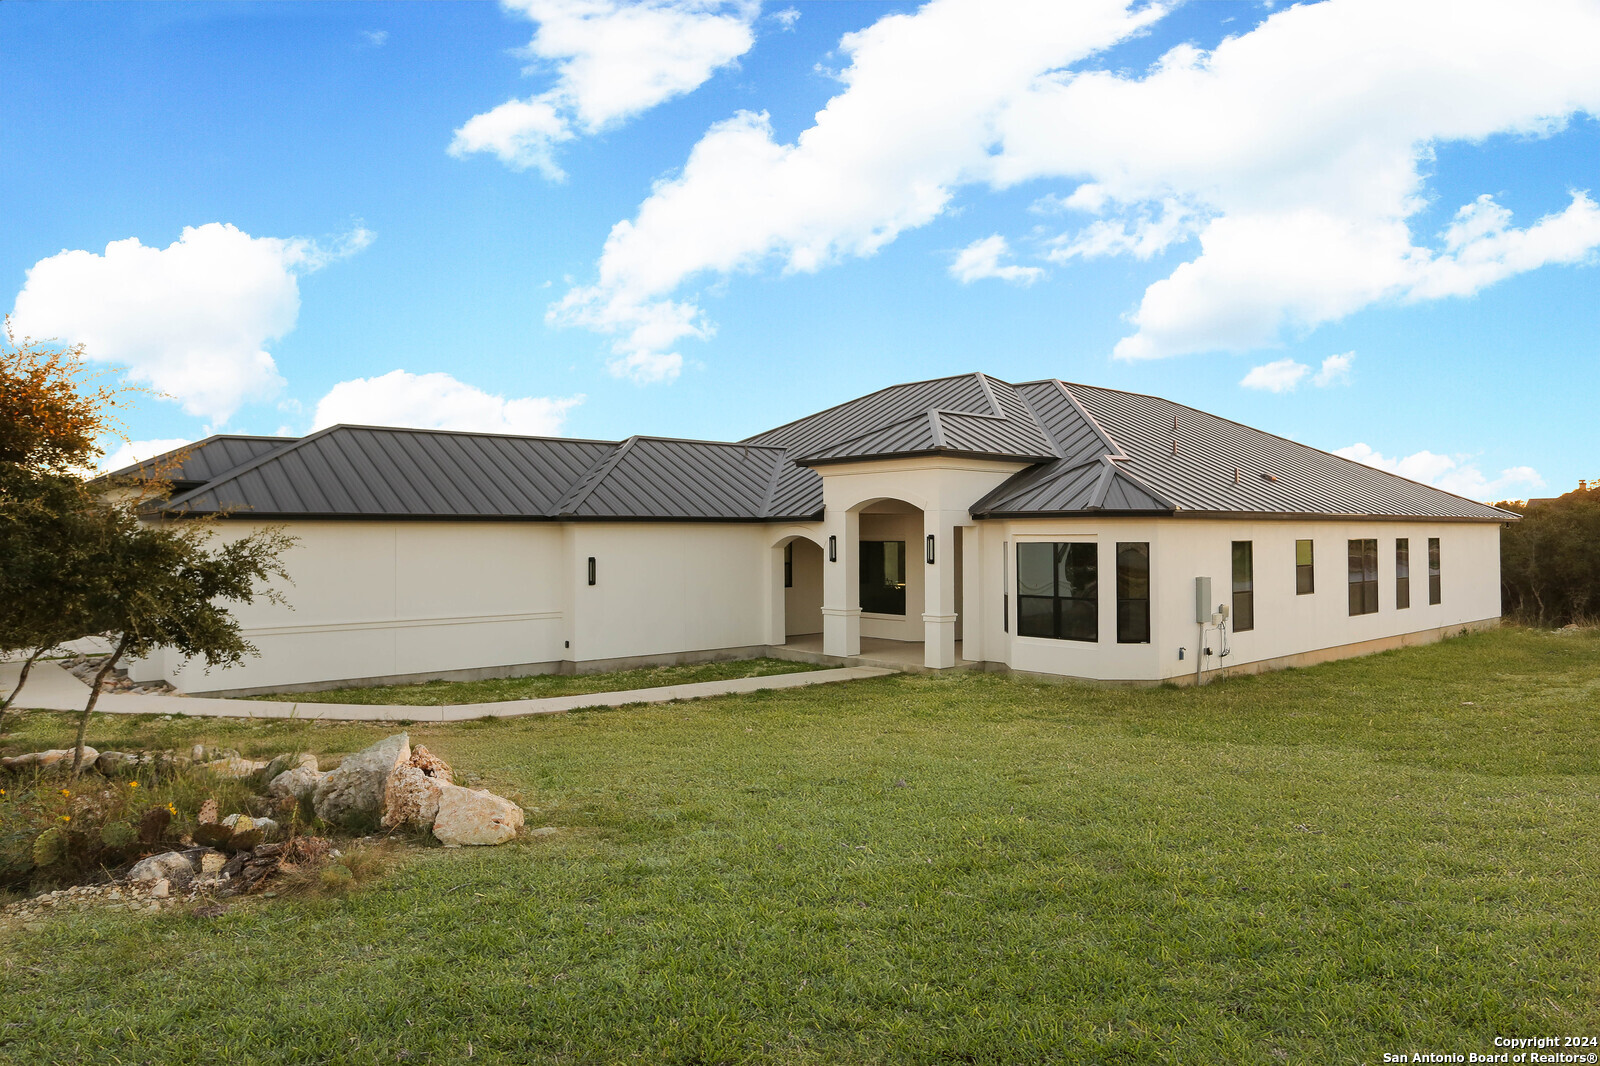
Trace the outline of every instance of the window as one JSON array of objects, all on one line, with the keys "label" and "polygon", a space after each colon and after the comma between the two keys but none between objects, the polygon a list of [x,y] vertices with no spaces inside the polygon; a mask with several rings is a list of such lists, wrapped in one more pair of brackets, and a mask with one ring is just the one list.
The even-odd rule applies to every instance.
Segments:
[{"label": "window", "polygon": [[1116,549],[1117,573],[1117,643],[1150,643],[1149,562],[1149,542],[1117,543]]},{"label": "window", "polygon": [[866,613],[901,615],[906,614],[905,541],[860,541],[860,608]]},{"label": "window", "polygon": [[1314,554],[1313,541],[1308,539],[1296,540],[1296,595],[1314,594]]},{"label": "window", "polygon": [[1349,615],[1353,616],[1374,613],[1378,611],[1377,570],[1377,539],[1353,539],[1348,542]]},{"label": "window", "polygon": [[1097,544],[1092,543],[1034,543],[1017,544],[1018,595],[1018,635],[1093,642],[1098,640]]},{"label": "window", "polygon": [[1235,633],[1254,629],[1253,600],[1253,541],[1234,541],[1232,545],[1232,610]]},{"label": "window", "polygon": [[785,545],[784,556],[784,588],[793,588],[793,570],[794,542],[790,541]]},{"label": "window", "polygon": [[1440,561],[1440,538],[1428,538],[1428,566],[1429,600],[1430,605],[1436,605],[1441,603],[1442,597]]},{"label": "window", "polygon": [[1396,543],[1396,554],[1395,558],[1396,572],[1396,609],[1408,609],[1410,605],[1409,580],[1409,538],[1397,538]]}]

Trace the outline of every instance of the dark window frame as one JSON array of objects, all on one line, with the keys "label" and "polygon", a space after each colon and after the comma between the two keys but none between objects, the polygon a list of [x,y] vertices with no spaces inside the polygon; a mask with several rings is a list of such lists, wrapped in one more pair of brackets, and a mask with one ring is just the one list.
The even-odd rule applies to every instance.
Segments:
[{"label": "dark window frame", "polygon": [[1118,542],[1115,547],[1116,571],[1116,639],[1119,644],[1147,644],[1151,642],[1150,587],[1150,542]]},{"label": "dark window frame", "polygon": [[1348,563],[1349,615],[1353,617],[1378,613],[1377,538],[1357,538],[1348,540],[1347,559]]},{"label": "dark window frame", "polygon": [[[1253,541],[1233,541],[1231,551],[1231,578],[1233,629],[1236,633],[1254,630]],[[1241,558],[1244,564],[1241,572]]]},{"label": "dark window frame", "polygon": [[[1092,643],[1099,642],[1098,542],[1092,541],[1049,542],[1048,541],[1017,542],[1018,636]],[[1026,591],[1023,584],[1025,556],[1039,556],[1042,550],[1050,552],[1050,593]],[[1037,623],[1045,617],[1037,612],[1030,616],[1028,608],[1041,606],[1041,601],[1048,604],[1048,625],[1040,627]],[[1064,575],[1076,575],[1080,580],[1079,585],[1066,580],[1068,595],[1062,595]],[[1035,558],[1031,565],[1036,569],[1043,560]]]},{"label": "dark window frame", "polygon": [[[1315,568],[1314,541],[1310,539],[1297,539],[1295,543],[1295,561],[1296,595],[1315,594]],[[1300,562],[1302,544],[1305,548],[1306,562]]]},{"label": "dark window frame", "polygon": [[1442,601],[1441,546],[1439,537],[1430,537],[1428,541],[1428,565],[1429,605],[1439,605]]},{"label": "dark window frame", "polygon": [[785,545],[784,560],[784,588],[793,588],[794,544],[792,540]]},{"label": "dark window frame", "polygon": [[1397,538],[1395,544],[1396,590],[1396,610],[1410,609],[1410,597],[1409,580],[1410,576],[1409,559],[1409,538]]},{"label": "dark window frame", "polygon": [[[864,613],[903,617],[907,614],[906,605],[907,573],[905,565],[905,540],[870,541],[863,540],[858,543],[858,577],[861,609]],[[900,582],[896,584],[889,581],[889,549],[891,545],[897,547]]]}]

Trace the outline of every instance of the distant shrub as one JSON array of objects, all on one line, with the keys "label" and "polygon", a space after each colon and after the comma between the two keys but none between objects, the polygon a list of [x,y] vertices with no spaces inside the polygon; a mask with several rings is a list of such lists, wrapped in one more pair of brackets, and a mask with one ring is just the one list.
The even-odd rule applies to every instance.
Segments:
[{"label": "distant shrub", "polygon": [[1511,524],[1501,537],[1501,566],[1503,613],[1529,625],[1554,626],[1592,621],[1600,612],[1600,482],[1580,483],[1579,489],[1554,499],[1530,503],[1506,502],[1496,505],[1523,515],[1522,520]]}]

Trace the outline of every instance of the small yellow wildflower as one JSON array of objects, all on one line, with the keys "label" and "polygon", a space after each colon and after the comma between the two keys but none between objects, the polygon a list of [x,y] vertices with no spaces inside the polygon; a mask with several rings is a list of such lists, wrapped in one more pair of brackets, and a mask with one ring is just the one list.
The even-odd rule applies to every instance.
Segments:
[{"label": "small yellow wildflower", "polygon": [[139,783],[136,781],[131,781],[129,788],[135,788],[139,787]]},{"label": "small yellow wildflower", "polygon": [[166,805],[168,810],[171,814],[175,815],[178,813],[176,810],[174,805],[170,802]]},{"label": "small yellow wildflower", "polygon": [[62,795],[70,797],[71,793],[68,789],[63,788],[60,791]]},{"label": "small yellow wildflower", "polygon": [[65,822],[70,822],[71,818],[69,815],[61,815],[60,819]]}]

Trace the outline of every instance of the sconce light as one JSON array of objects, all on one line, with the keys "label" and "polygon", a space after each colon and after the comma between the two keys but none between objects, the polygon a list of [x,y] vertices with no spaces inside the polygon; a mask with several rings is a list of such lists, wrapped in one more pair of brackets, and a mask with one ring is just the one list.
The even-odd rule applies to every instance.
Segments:
[{"label": "sconce light", "polygon": [[588,557],[587,562],[587,583],[590,587],[596,585],[596,561],[595,557]]},{"label": "sconce light", "polygon": [[932,533],[926,536],[926,562],[931,565],[935,563],[935,537]]},{"label": "sconce light", "polygon": [[830,562],[837,562],[837,537],[831,534],[828,539],[828,554]]}]

